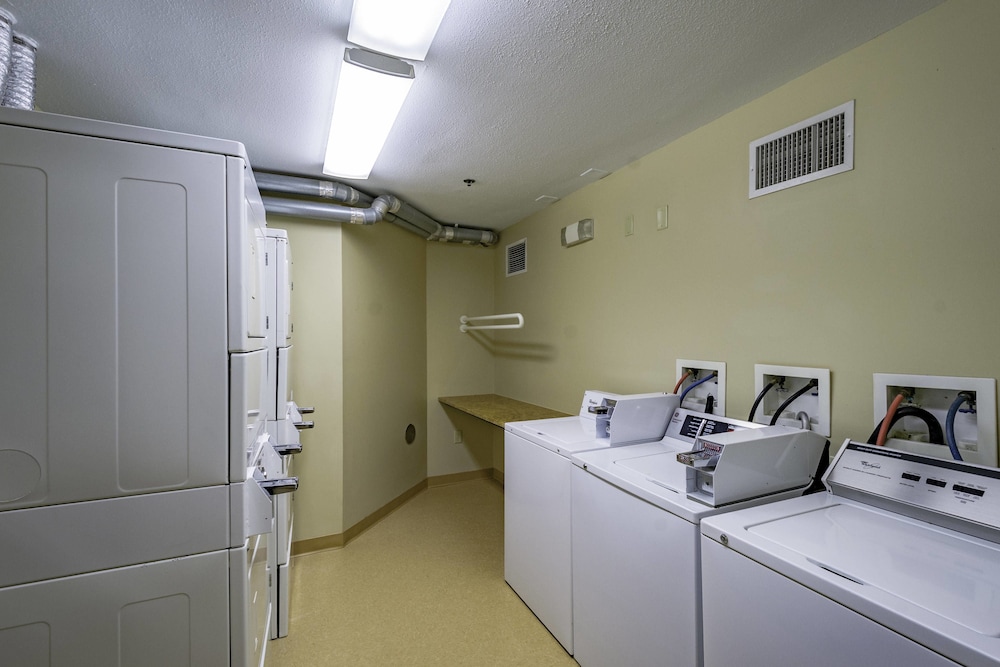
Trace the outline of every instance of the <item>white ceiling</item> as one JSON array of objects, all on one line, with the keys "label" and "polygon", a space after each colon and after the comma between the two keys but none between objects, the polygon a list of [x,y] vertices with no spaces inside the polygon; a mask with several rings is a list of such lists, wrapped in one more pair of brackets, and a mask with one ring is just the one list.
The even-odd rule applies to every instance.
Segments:
[{"label": "white ceiling", "polygon": [[[579,175],[591,167],[610,172],[939,4],[938,0],[453,0],[425,63],[416,63],[416,81],[369,181],[345,181],[370,194],[391,193],[442,222],[500,230],[542,208],[539,195],[562,197],[594,180]],[[351,1],[343,0],[0,0],[19,19],[15,29],[39,41],[36,104],[45,111],[237,140],[245,143],[253,168],[320,178],[336,76],[345,46]]]}]

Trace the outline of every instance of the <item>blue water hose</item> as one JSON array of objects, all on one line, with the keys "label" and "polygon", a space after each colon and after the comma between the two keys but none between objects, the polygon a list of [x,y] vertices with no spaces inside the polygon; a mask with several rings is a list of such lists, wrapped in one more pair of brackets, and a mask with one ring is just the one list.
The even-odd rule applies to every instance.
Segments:
[{"label": "blue water hose", "polygon": [[955,418],[962,404],[968,402],[972,405],[971,401],[968,395],[963,392],[959,394],[950,406],[946,415],[945,432],[946,441],[954,460],[962,461],[963,460],[956,443],[954,426]]},{"label": "blue water hose", "polygon": [[682,404],[686,396],[691,390],[700,385],[711,380],[716,377],[716,373],[714,372],[704,378],[695,382],[691,384],[681,393],[680,398],[680,404]]}]

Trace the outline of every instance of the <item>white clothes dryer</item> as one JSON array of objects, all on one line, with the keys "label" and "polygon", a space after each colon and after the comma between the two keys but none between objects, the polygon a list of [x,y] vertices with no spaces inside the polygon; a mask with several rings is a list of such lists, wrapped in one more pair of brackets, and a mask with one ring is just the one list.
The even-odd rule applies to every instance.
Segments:
[{"label": "white clothes dryer", "polygon": [[[572,563],[574,658],[585,667],[622,664],[690,667],[702,664],[700,521],[706,517],[738,508],[801,495],[810,484],[817,463],[798,465],[797,476],[778,475],[785,481],[770,492],[757,490],[750,499],[714,507],[689,497],[694,470],[678,461],[678,454],[693,449],[699,438],[744,432],[762,433],[770,429],[761,425],[679,408],[674,412],[663,440],[619,449],[578,453],[572,456]],[[826,438],[800,430],[811,448],[822,450]],[[768,457],[761,456],[762,470]]]},{"label": "white clothes dryer", "polygon": [[0,282],[0,298],[8,326],[0,330],[0,538],[0,663],[21,665],[134,664],[256,667],[263,663],[265,640],[255,600],[266,600],[266,540],[259,536],[270,532],[270,499],[249,470],[248,452],[264,430],[261,387],[266,374],[264,286],[264,208],[243,146],[239,143],[40,112],[0,109],[0,201],[13,224],[5,224],[0,264],[13,279]]},{"label": "white clothes dryer", "polygon": [[823,479],[828,492],[713,517],[702,523],[706,665],[756,667],[805,664],[829,667],[854,665],[919,666],[1000,666],[1000,470],[847,441]]},{"label": "white clothes dryer", "polygon": [[[578,452],[662,438],[671,415],[678,405],[678,396],[670,394],[617,395],[604,392],[586,391],[579,416],[506,423],[505,428],[505,458],[504,481],[505,502],[504,571],[506,581],[567,651],[573,654],[571,538],[570,456]],[[598,417],[591,409],[605,407],[610,403],[615,407],[610,417],[610,437],[597,437]]]}]

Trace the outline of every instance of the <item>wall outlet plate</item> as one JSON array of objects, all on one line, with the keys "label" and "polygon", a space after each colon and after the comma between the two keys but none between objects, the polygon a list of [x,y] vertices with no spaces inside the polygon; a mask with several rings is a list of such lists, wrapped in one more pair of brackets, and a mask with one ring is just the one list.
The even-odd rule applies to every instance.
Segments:
[{"label": "wall outlet plate", "polygon": [[713,414],[726,416],[726,363],[722,362],[682,359],[676,359],[676,378],[680,379],[685,372],[692,371],[692,376],[685,380],[678,390],[679,395],[689,386],[713,372],[717,373],[717,377],[694,388],[686,397],[681,407],[701,411],[705,410],[708,396],[712,395],[714,399]]},{"label": "wall outlet plate", "polygon": [[[955,421],[956,443],[964,461],[994,467],[998,466],[996,411],[996,380],[992,378],[977,378],[876,373],[874,377],[873,406],[874,426],[881,421],[895,396],[902,390],[908,393],[912,391],[912,398],[903,402],[923,408],[936,417],[944,430],[948,408],[962,390],[973,393],[976,399],[976,412],[959,412]],[[952,458],[949,449],[920,439],[927,431],[921,420],[914,418],[904,418],[894,426],[893,433],[911,437],[891,437],[886,441],[887,446],[948,459]],[[911,421],[914,428],[910,431]]]},{"label": "wall outlet plate", "polygon": [[802,388],[811,380],[815,380],[819,383],[812,391],[808,391],[786,407],[785,411],[791,413],[788,418],[779,417],[779,424],[798,426],[800,422],[793,417],[801,410],[808,414],[811,430],[826,437],[831,436],[831,390],[829,369],[761,364],[755,364],[755,399],[771,380],[784,378],[784,382],[770,389],[758,407],[754,417],[756,423],[769,424],[776,410],[794,393]]},{"label": "wall outlet plate", "polygon": [[669,226],[669,207],[665,205],[656,209],[657,230],[666,230]]}]

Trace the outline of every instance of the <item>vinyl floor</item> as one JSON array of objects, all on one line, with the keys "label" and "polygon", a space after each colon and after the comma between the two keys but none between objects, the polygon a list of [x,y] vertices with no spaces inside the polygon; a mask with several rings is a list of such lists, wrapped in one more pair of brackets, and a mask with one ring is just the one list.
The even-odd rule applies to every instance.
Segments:
[{"label": "vinyl floor", "polygon": [[388,665],[435,665],[460,666],[529,665],[536,667],[576,664],[505,582],[503,576],[503,490],[494,480],[480,479],[425,490],[343,548],[295,557],[292,572],[292,593],[289,637],[268,642],[266,667],[302,667]]}]

